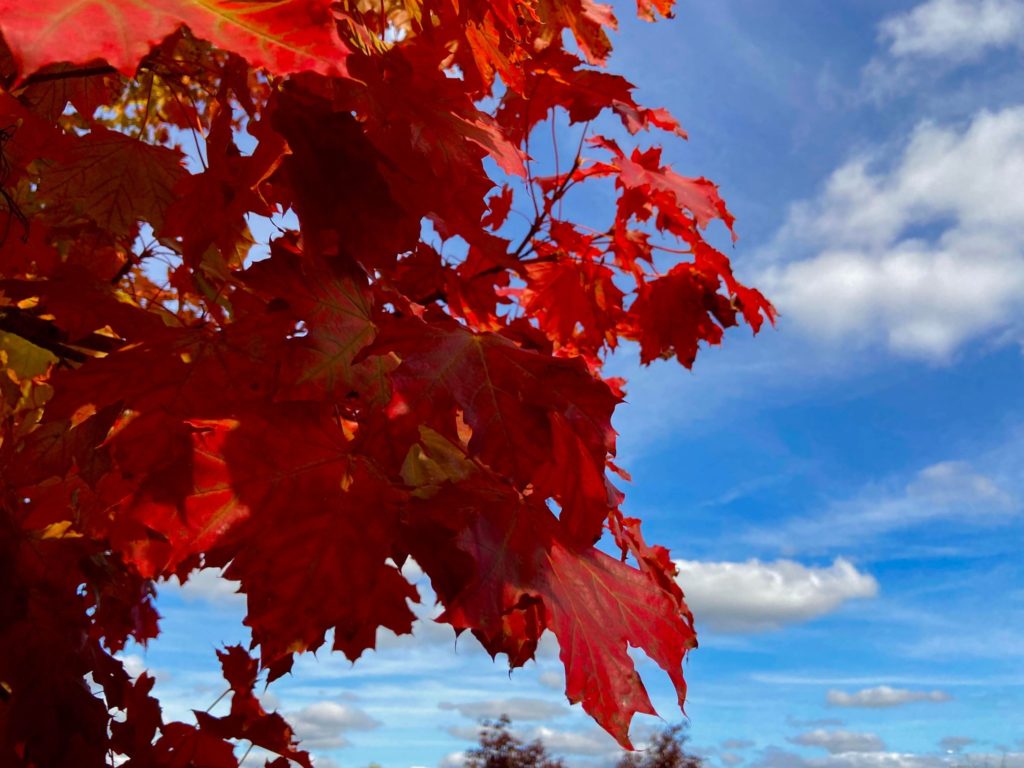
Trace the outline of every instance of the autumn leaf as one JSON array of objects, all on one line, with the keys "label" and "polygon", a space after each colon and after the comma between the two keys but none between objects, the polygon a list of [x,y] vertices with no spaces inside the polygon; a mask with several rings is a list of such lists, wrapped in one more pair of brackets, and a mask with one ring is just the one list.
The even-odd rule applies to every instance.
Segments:
[{"label": "autumn leaf", "polygon": [[40,186],[40,194],[54,207],[50,214],[63,224],[82,217],[92,220],[98,226],[116,235],[129,235],[139,221],[146,221],[158,229],[162,226],[165,211],[175,200],[174,187],[185,174],[180,153],[163,147],[150,145],[120,133],[97,127],[81,139],[69,157],[46,171]]},{"label": "autumn leaf", "polygon": [[614,447],[614,433],[609,420],[617,399],[604,383],[594,378],[579,361],[554,358],[516,345],[512,340],[497,334],[474,334],[455,324],[432,325],[412,321],[394,325],[378,339],[373,351],[396,353],[401,362],[391,376],[394,393],[390,408],[396,419],[410,414],[445,435],[453,435],[456,426],[455,413],[461,412],[472,433],[468,445],[470,454],[524,484],[531,482],[553,443],[555,430],[548,418],[551,413],[562,415],[561,427],[576,434],[594,462]]},{"label": "autumn leaf", "polygon": [[236,2],[232,0],[175,0],[147,4],[136,0],[46,0],[27,4],[18,0],[0,0],[0,28],[26,75],[53,61],[83,64],[102,58],[128,77],[134,75],[140,61],[156,43],[186,24],[196,35],[226,49],[233,50],[257,66],[265,67],[279,74],[308,70],[329,74],[342,74],[348,50],[338,36],[336,19],[327,0],[284,0]]},{"label": "autumn leaf", "polygon": [[696,645],[691,619],[678,589],[669,592],[642,572],[592,548],[566,544],[552,515],[546,508],[475,478],[425,503],[430,514],[448,516],[454,539],[429,542],[433,552],[415,551],[417,560],[432,577],[441,557],[454,557],[443,549],[447,545],[470,561],[467,581],[434,581],[447,609],[439,619],[459,629],[472,629],[492,653],[503,652],[519,663],[526,661],[516,648],[517,638],[510,628],[527,629],[531,650],[545,627],[555,633],[566,670],[566,694],[572,703],[580,702],[624,747],[631,748],[627,732],[634,713],[655,713],[626,648],[640,647],[671,677],[681,704],[686,690],[681,667],[685,652]]}]

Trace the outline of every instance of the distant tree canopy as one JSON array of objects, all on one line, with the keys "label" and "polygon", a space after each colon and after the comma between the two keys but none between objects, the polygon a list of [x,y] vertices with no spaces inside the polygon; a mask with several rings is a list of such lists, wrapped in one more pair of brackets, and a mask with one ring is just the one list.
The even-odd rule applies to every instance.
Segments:
[{"label": "distant tree canopy", "polygon": [[[478,745],[467,753],[465,765],[469,768],[565,768],[565,763],[559,758],[550,756],[540,739],[526,743],[511,732],[511,720],[504,715],[497,720],[483,722]],[[700,758],[685,751],[684,746],[687,739],[683,726],[677,724],[664,729],[653,738],[645,749],[623,755],[616,764],[616,768],[702,768],[703,762]]]},{"label": "distant tree canopy", "polygon": [[497,721],[484,721],[479,738],[479,746],[469,751],[465,764],[469,768],[565,768],[564,761],[549,756],[541,740],[525,743],[510,732],[511,720],[503,714]]},{"label": "distant tree canopy", "polygon": [[682,725],[677,724],[664,729],[649,743],[646,749],[624,754],[618,762],[616,768],[701,768],[703,762],[700,758],[685,751],[684,746],[687,738]]}]

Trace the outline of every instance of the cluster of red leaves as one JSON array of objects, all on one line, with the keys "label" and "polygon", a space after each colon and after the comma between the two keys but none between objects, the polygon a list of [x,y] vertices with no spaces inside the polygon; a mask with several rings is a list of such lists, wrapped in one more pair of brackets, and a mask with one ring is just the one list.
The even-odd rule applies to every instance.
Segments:
[{"label": "cluster of red leaves", "polygon": [[[411,632],[417,593],[398,569],[411,556],[423,567],[446,610],[441,619],[519,666],[532,657],[542,631],[555,632],[567,672],[567,693],[627,747],[631,716],[654,711],[626,650],[638,646],[666,671],[684,701],[681,662],[696,637],[666,549],[646,545],[606,474],[616,445],[610,419],[623,391],[600,374],[602,356],[622,339],[638,341],[643,361],[674,356],[689,367],[701,341],[713,344],[741,317],[756,330],[773,311],[761,295],[734,280],[727,258],[706,243],[701,232],[712,219],[732,222],[713,185],[666,168],[657,149],[624,151],[612,139],[593,137],[568,171],[536,179],[528,152],[530,133],[558,109],[578,124],[610,111],[631,134],[651,128],[682,134],[671,115],[635,104],[628,81],[596,68],[610,52],[611,10],[590,0],[280,0],[0,1],[0,727],[0,764],[14,766],[98,766],[116,758],[133,767],[235,766],[234,742],[246,740],[280,756],[273,764],[309,764],[284,719],[264,710],[252,693],[259,672],[272,680],[289,671],[294,653],[319,648],[327,637],[352,660],[374,645],[377,629]],[[225,717],[197,713],[196,724],[164,723],[148,675],[131,680],[113,653],[158,636],[154,583],[219,566],[246,596],[255,658],[236,646],[220,655],[233,700]],[[613,179],[617,201],[606,230],[591,231],[558,215],[566,191],[593,178]],[[284,230],[257,259],[247,222],[285,211],[297,215],[298,230]],[[522,237],[506,237],[513,194],[505,179],[526,189],[535,214]],[[444,241],[465,246],[447,258],[422,237],[427,221]],[[641,16],[669,15],[672,0],[639,0]],[[660,275],[666,237],[675,242],[678,263]],[[594,548],[609,529],[622,559]]]}]

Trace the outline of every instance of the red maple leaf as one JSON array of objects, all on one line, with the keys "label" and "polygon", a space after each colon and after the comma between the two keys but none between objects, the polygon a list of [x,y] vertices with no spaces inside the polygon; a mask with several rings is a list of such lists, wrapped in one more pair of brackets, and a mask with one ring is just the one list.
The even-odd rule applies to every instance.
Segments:
[{"label": "red maple leaf", "polygon": [[141,60],[155,44],[186,24],[195,34],[248,59],[253,65],[265,67],[281,74],[307,70],[328,74],[344,72],[344,59],[349,50],[339,38],[329,0],[278,0],[274,2],[219,0],[173,0],[157,3],[139,3],[132,0],[51,0],[26,4],[17,0],[0,0],[0,16],[4,35],[26,75],[51,62],[85,63],[103,58],[125,75],[133,76]]}]

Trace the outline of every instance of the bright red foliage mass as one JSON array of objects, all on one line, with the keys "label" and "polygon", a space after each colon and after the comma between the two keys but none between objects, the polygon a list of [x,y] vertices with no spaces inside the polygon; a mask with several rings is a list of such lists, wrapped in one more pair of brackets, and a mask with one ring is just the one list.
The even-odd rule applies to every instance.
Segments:
[{"label": "bright red foliage mass", "polygon": [[[610,52],[611,9],[588,0],[151,0],[0,0],[0,530],[0,765],[90,768],[122,754],[133,767],[236,766],[232,743],[241,739],[308,766],[286,722],[252,695],[258,673],[287,674],[294,653],[319,648],[327,637],[352,660],[374,646],[377,628],[411,632],[416,591],[398,570],[409,556],[421,565],[446,609],[441,619],[519,666],[532,657],[542,631],[555,632],[567,673],[567,694],[626,746],[632,714],[654,711],[626,650],[638,646],[667,672],[683,702],[682,656],[697,643],[668,551],[645,543],[606,473],[616,445],[610,417],[623,396],[619,382],[601,378],[601,360],[622,339],[637,341],[643,362],[674,356],[689,367],[701,341],[714,345],[741,317],[756,330],[774,311],[761,295],[735,281],[727,258],[705,242],[702,231],[713,219],[733,223],[713,184],[665,167],[658,149],[624,151],[612,138],[592,136],[568,166],[537,178],[528,143],[533,129],[561,109],[576,124],[610,111],[631,135],[652,128],[683,135],[672,116],[634,103],[628,81],[598,69]],[[219,654],[233,699],[224,717],[199,713],[195,724],[163,722],[146,674],[132,681],[112,653],[158,636],[154,584],[220,566],[246,596],[255,658],[236,646]],[[617,203],[600,231],[561,218],[561,199],[593,177],[614,185]],[[267,251],[253,251],[248,222],[291,210],[299,229],[281,229]],[[641,0],[641,16],[669,15],[671,0]],[[594,548],[605,529],[623,553],[621,561]],[[509,212],[531,210],[520,232]]]}]

